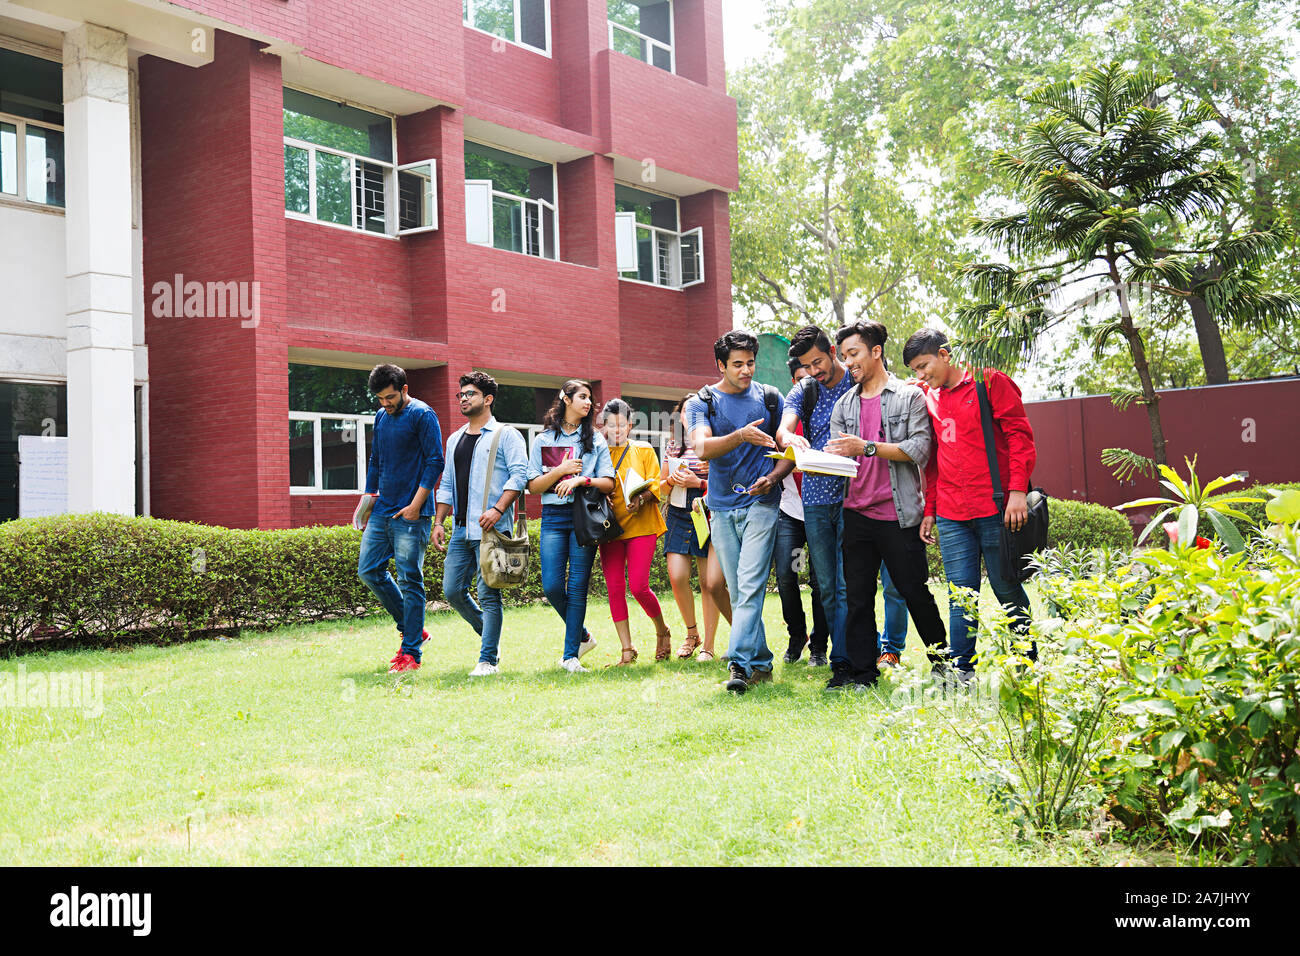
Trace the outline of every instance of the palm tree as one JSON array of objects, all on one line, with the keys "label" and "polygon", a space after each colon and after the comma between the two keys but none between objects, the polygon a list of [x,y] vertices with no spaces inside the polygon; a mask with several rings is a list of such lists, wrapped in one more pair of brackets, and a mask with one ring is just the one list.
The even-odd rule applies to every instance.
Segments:
[{"label": "palm tree", "polygon": [[1167,464],[1166,445],[1145,347],[1142,322],[1134,307],[1152,296],[1197,297],[1230,324],[1268,326],[1300,312],[1300,296],[1265,290],[1259,267],[1280,251],[1292,233],[1280,220],[1262,230],[1229,236],[1211,245],[1183,247],[1193,225],[1216,215],[1241,187],[1240,173],[1219,158],[1222,141],[1206,127],[1212,108],[1204,104],[1174,115],[1157,94],[1168,78],[1153,72],[1131,73],[1115,63],[1087,71],[1075,80],[1045,86],[1026,97],[1029,103],[1046,108],[1047,117],[1027,128],[1022,153],[998,152],[993,167],[1007,175],[1026,208],[1006,216],[971,219],[972,232],[1025,264],[977,263],[961,270],[980,302],[956,310],[954,331],[974,364],[1012,367],[1031,357],[1041,336],[1090,306],[1114,304],[1114,315],[1100,326],[1093,345],[1098,351],[1114,333],[1125,338],[1142,392],[1118,397],[1143,403],[1149,416],[1155,463]]}]

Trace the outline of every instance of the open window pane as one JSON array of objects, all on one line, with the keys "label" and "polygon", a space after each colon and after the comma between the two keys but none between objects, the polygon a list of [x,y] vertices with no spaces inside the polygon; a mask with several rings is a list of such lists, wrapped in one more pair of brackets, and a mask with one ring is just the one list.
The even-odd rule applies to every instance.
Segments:
[{"label": "open window pane", "polygon": [[[467,234],[487,236],[482,242],[500,249],[549,258],[556,258],[554,194],[554,167],[551,163],[522,156],[468,141],[465,145],[465,164],[467,180]],[[489,230],[478,232],[468,228],[472,218],[480,215],[477,209],[470,210],[470,203],[484,203]],[[491,200],[470,195],[470,182],[486,184]]]},{"label": "open window pane", "polygon": [[356,227],[369,231],[382,234],[387,231],[387,224],[385,208],[385,185],[384,168],[374,164],[358,161],[356,165],[355,188],[355,207],[358,219]]},{"label": "open window pane", "polygon": [[398,169],[398,233],[435,228],[437,224],[434,194],[435,162],[431,160],[422,163],[410,164]]},{"label": "open window pane", "polygon": [[17,128],[14,124],[0,123],[0,192],[16,196],[18,191],[17,178]]},{"label": "open window pane", "polygon": [[631,212],[620,212],[615,213],[615,227],[617,268],[620,273],[636,273],[638,264],[638,255],[636,231],[636,214]]},{"label": "open window pane", "polygon": [[352,226],[352,164],[349,158],[322,152],[316,152],[316,219],[348,226]]},{"label": "open window pane", "polygon": [[355,154],[384,162],[392,162],[392,122],[390,118],[285,87],[283,113],[284,135],[328,148]]},{"label": "open window pane", "polygon": [[465,185],[466,232],[468,242],[483,245],[493,245],[493,216],[492,183],[483,181],[467,181]]},{"label": "open window pane", "polygon": [[315,471],[315,438],[314,421],[289,420],[289,441],[290,483],[292,487],[303,487],[312,488],[316,486]]},{"label": "open window pane", "polygon": [[698,227],[689,231],[682,233],[680,242],[681,260],[681,283],[683,287],[705,282],[703,255],[702,229]]},{"label": "open window pane", "polygon": [[29,201],[59,207],[64,207],[64,132],[34,126],[27,124],[25,137],[26,159],[26,197]]},{"label": "open window pane", "polygon": [[304,148],[287,145],[284,147],[285,165],[285,206],[286,210],[306,215],[310,214],[310,185],[309,152]]}]

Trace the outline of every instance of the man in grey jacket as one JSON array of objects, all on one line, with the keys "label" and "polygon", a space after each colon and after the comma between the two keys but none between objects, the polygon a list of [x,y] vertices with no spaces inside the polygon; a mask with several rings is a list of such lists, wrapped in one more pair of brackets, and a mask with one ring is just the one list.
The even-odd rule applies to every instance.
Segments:
[{"label": "man in grey jacket", "polygon": [[933,432],[923,393],[917,386],[907,385],[886,370],[882,353],[888,332],[880,323],[864,321],[840,328],[835,339],[855,386],[840,398],[833,409],[827,452],[858,459],[858,474],[846,483],[843,511],[843,559],[846,588],[846,647],[851,667],[833,677],[827,688],[851,685],[868,688],[878,680],[879,635],[875,613],[876,581],[882,561],[908,608],[935,670],[942,671],[947,653],[946,634],[942,617],[929,587],[925,546],[917,533],[924,514],[923,471],[933,448]]}]

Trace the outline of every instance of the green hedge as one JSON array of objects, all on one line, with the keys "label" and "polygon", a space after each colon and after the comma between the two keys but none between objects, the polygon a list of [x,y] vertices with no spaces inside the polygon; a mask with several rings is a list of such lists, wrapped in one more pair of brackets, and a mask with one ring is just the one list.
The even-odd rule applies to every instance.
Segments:
[{"label": "green hedge", "polygon": [[[23,640],[41,628],[53,628],[67,636],[115,638],[145,630],[169,637],[218,628],[270,627],[380,611],[379,602],[356,575],[361,534],[347,526],[322,526],[285,530],[239,530],[156,519],[93,514],[19,520],[0,524],[0,640]],[[506,603],[516,605],[543,599],[537,548],[540,522],[529,522],[535,551],[526,585],[506,591]],[[442,553],[431,547],[426,552],[425,573],[429,601],[441,600]],[[661,553],[652,566],[651,585],[658,594],[670,594],[666,565]],[[597,562],[592,581],[592,594],[605,595],[604,581]]]},{"label": "green hedge", "polygon": [[[19,520],[0,524],[0,641],[24,640],[43,628],[53,628],[65,636],[115,638],[146,630],[162,636],[182,636],[211,629],[268,627],[377,612],[381,605],[356,575],[361,534],[348,526],[322,526],[285,530],[239,530],[156,519],[93,514]],[[1096,505],[1053,500],[1050,544],[1127,546],[1133,541],[1128,522],[1119,514]],[[517,605],[543,599],[537,548],[539,522],[529,523],[535,552],[526,585],[506,591],[506,604]],[[442,552],[428,548],[424,572],[430,601],[441,600]],[[661,548],[650,570],[652,590],[670,600],[671,589]],[[592,576],[592,595],[604,596],[605,585],[598,561]],[[938,547],[928,548],[932,575],[943,576]]]},{"label": "green hedge", "polygon": [[[1256,530],[1260,524],[1268,523],[1265,512],[1266,505],[1271,497],[1268,493],[1268,489],[1287,490],[1300,490],[1300,482],[1292,483],[1258,484],[1236,491],[1227,491],[1221,496],[1212,496],[1208,501],[1214,501],[1224,497],[1244,496],[1262,499],[1261,503],[1250,503],[1235,505],[1234,509],[1250,516],[1248,520],[1230,518],[1244,537],[1249,537],[1251,532]],[[1198,534],[1208,538],[1216,538],[1217,534],[1207,518],[1203,516],[1198,529]]]},{"label": "green hedge", "polygon": [[[1072,500],[1052,498],[1049,505],[1048,547],[1072,546],[1078,548],[1129,548],[1133,546],[1134,536],[1131,524],[1123,514],[1105,506]],[[927,556],[932,579],[943,579],[943,565],[939,547],[935,545],[927,547]]]}]

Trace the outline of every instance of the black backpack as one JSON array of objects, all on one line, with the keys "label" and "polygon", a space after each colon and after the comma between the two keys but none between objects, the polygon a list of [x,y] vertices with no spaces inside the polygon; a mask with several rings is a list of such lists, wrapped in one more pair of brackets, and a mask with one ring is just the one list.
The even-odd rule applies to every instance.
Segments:
[{"label": "black backpack", "polygon": [[[772,386],[759,383],[763,393],[763,400],[770,422],[770,428],[769,433],[774,437],[780,425],[783,397],[779,390]],[[714,397],[711,387],[706,385],[697,390],[697,395],[705,405],[707,416],[712,426],[714,410]],[[805,408],[807,404],[805,396]]]},{"label": "black backpack", "polygon": [[811,417],[815,409],[818,399],[818,382],[809,375],[801,386],[800,410],[799,417],[802,423],[804,437],[811,442]]}]

